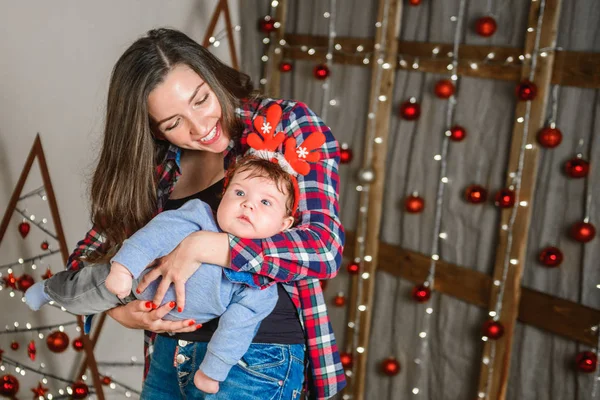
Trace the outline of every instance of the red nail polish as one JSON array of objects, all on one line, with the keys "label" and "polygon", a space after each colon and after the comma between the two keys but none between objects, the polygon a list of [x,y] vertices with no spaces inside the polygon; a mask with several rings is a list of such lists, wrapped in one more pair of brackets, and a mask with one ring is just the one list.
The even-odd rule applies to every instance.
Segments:
[{"label": "red nail polish", "polygon": [[145,304],[145,307],[148,308],[152,308],[152,303],[149,301],[148,300]]},{"label": "red nail polish", "polygon": [[174,308],[175,306],[175,302],[173,301],[172,300],[169,304],[170,309],[171,308]]},{"label": "red nail polish", "polygon": [[140,294],[141,293],[139,289],[137,287],[136,290],[135,290],[137,294]]},{"label": "red nail polish", "polygon": [[177,311],[181,313],[183,310],[181,307],[177,307]]},{"label": "red nail polish", "polygon": [[196,324],[196,329],[198,329],[202,328],[203,325],[202,324],[198,324],[197,326]]},{"label": "red nail polish", "polygon": [[193,321],[189,321],[188,324],[188,326],[193,326],[195,323],[195,321],[191,320]]},{"label": "red nail polish", "polygon": [[152,309],[157,309],[158,307],[156,304],[152,303]]}]

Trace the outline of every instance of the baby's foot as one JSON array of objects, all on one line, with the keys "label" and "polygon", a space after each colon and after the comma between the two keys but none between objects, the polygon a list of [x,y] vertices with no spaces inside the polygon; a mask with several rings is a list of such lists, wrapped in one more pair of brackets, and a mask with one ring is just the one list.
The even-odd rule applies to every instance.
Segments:
[{"label": "baby's foot", "polygon": [[201,370],[197,370],[194,377],[194,383],[196,387],[200,390],[205,393],[209,393],[210,394],[219,392],[219,382],[211,378],[204,374]]},{"label": "baby's foot", "polygon": [[105,281],[105,285],[108,290],[112,293],[116,295],[121,299],[126,297],[130,294],[132,287],[132,282],[133,278],[132,275],[126,267],[118,263],[114,262],[111,265],[111,269]]},{"label": "baby's foot", "polygon": [[44,291],[44,282],[37,282],[28,289],[25,293],[25,301],[28,306],[34,311],[38,310],[45,304],[50,303],[51,299]]}]

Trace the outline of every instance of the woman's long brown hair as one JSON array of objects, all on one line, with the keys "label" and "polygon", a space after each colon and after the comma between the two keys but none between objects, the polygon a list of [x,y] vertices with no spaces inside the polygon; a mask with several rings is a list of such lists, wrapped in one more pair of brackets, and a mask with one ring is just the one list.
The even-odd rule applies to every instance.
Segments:
[{"label": "woman's long brown hair", "polygon": [[207,50],[180,31],[162,28],[150,31],[131,45],[120,58],[113,69],[109,88],[102,150],[92,179],[91,190],[91,218],[95,228],[106,238],[100,249],[84,257],[90,262],[104,262],[114,255],[118,247],[126,238],[146,224],[157,211],[157,183],[156,168],[170,144],[156,139],[152,131],[153,124],[148,114],[148,97],[151,91],[159,85],[175,65],[188,65],[210,86],[221,104],[223,118],[222,125],[234,140],[238,140],[243,128],[235,116],[235,108],[242,100],[255,96],[249,76],[231,68],[221,62]]}]

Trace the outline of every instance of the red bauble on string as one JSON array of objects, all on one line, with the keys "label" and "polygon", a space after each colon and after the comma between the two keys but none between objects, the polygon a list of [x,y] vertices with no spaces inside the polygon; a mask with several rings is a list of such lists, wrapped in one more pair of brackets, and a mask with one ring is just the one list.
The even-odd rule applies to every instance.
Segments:
[{"label": "red bauble on string", "polygon": [[60,353],[67,349],[69,342],[69,338],[67,334],[63,332],[59,331],[53,331],[47,338],[47,346],[51,351],[56,353]]},{"label": "red bauble on string", "polygon": [[33,361],[35,361],[37,351],[35,341],[33,340],[32,339],[28,345],[27,350],[27,351],[29,358]]},{"label": "red bauble on string", "polygon": [[550,127],[545,127],[540,130],[537,136],[538,143],[545,148],[554,148],[558,146],[562,141],[562,132],[554,126],[548,126]]},{"label": "red bauble on string", "polygon": [[47,241],[43,241],[40,246],[42,250],[48,250],[49,248],[49,243]]},{"label": "red bauble on string", "polygon": [[275,23],[276,21],[270,16],[264,16],[266,17],[260,19],[258,22],[258,27],[260,31],[266,34],[269,34],[275,30]]},{"label": "red bauble on string", "polygon": [[18,289],[24,292],[35,283],[34,279],[31,275],[25,274],[23,274],[23,275],[19,277],[17,281]]},{"label": "red bauble on string", "polygon": [[102,384],[106,386],[111,384],[112,383],[112,379],[108,376],[104,376],[102,379]]},{"label": "red bauble on string", "polygon": [[351,368],[353,365],[353,358],[352,354],[344,352],[340,353],[340,359],[341,363],[344,368]]},{"label": "red bauble on string", "polygon": [[494,18],[490,16],[485,16],[477,19],[475,26],[475,30],[478,35],[485,37],[490,37],[496,32],[497,28],[497,24]]},{"label": "red bauble on string", "polygon": [[584,351],[579,353],[576,357],[576,367],[579,372],[590,373],[595,372],[597,367],[598,363],[597,355],[593,352],[589,351]]},{"label": "red bauble on string", "polygon": [[572,225],[571,230],[571,234],[572,238],[579,242],[586,243],[590,241],[595,237],[596,231],[594,225],[588,222],[582,222],[578,222]]},{"label": "red bauble on string", "polygon": [[422,0],[408,0],[408,4],[412,6],[418,6],[420,5]]},{"label": "red bauble on string", "polygon": [[454,83],[448,79],[444,79],[437,82],[434,89],[434,92],[436,96],[442,99],[447,99],[451,97],[455,92],[455,88]]},{"label": "red bauble on string", "polygon": [[565,171],[568,176],[572,178],[580,178],[588,176],[590,166],[588,161],[585,160],[580,157],[576,157],[569,160],[565,163]]},{"label": "red bauble on string", "polygon": [[389,376],[393,376],[397,375],[400,371],[400,364],[395,358],[391,357],[386,359],[381,363],[381,371],[385,374]]},{"label": "red bauble on string", "polygon": [[73,340],[72,346],[74,350],[78,352],[84,349],[84,344],[82,338],[75,338],[77,339]]},{"label": "red bauble on string", "polygon": [[4,287],[9,288],[16,289],[17,287],[17,279],[11,271],[7,276],[3,277],[2,278]]},{"label": "red bauble on string", "polygon": [[79,382],[75,382],[72,386],[72,399],[85,399],[89,394],[89,389],[87,385],[83,382],[81,381],[77,381]]},{"label": "red bauble on string", "polygon": [[34,399],[38,399],[40,397],[45,398],[46,393],[50,390],[49,389],[44,387],[43,388],[42,382],[39,382],[37,387],[35,388],[31,388],[31,392],[32,391],[34,395]]},{"label": "red bauble on string", "polygon": [[10,346],[12,350],[17,351],[20,347],[20,345],[18,341],[12,340],[14,341],[12,341]]},{"label": "red bauble on string", "polygon": [[482,329],[482,334],[492,340],[496,340],[503,336],[504,332],[504,327],[499,321],[489,320],[483,324]]},{"label": "red bauble on string", "polygon": [[346,303],[346,299],[343,293],[341,292],[339,293],[338,293],[334,299],[334,302],[335,306],[339,307],[343,307]]},{"label": "red bauble on string", "polygon": [[340,164],[347,164],[351,162],[353,158],[353,153],[351,149],[349,148],[347,144],[342,144],[340,151]]},{"label": "red bauble on string", "polygon": [[319,64],[314,67],[313,72],[313,76],[318,80],[324,80],[328,78],[330,74],[330,71],[326,64]]},{"label": "red bauble on string", "polygon": [[358,263],[354,262],[347,264],[347,270],[349,274],[354,275],[358,274],[360,269],[360,265]]},{"label": "red bauble on string", "polygon": [[454,141],[462,141],[466,136],[466,130],[463,126],[456,125],[449,129],[449,130],[447,134],[450,139]]},{"label": "red bauble on string", "polygon": [[518,84],[516,88],[516,94],[519,99],[523,101],[531,101],[536,97],[537,93],[537,88],[536,84],[528,80],[524,80]]},{"label": "red bauble on string", "polygon": [[424,198],[420,197],[416,192],[406,198],[404,203],[404,207],[407,212],[410,213],[419,213],[423,211],[424,207]]},{"label": "red bauble on string", "polygon": [[487,199],[487,190],[483,187],[479,185],[470,185],[465,191],[465,197],[466,201],[472,204],[479,204],[485,202]]},{"label": "red bauble on string", "polygon": [[292,71],[293,67],[293,66],[290,62],[286,61],[284,61],[280,63],[279,68],[280,71],[285,73],[288,72]]},{"label": "red bauble on string", "polygon": [[415,102],[417,101],[413,99],[400,104],[399,113],[402,118],[410,121],[415,120],[419,118],[421,112],[419,103]]},{"label": "red bauble on string", "polygon": [[515,191],[507,188],[504,188],[497,192],[495,198],[495,206],[502,208],[509,208],[513,206],[515,202]]},{"label": "red bauble on string", "polygon": [[31,227],[29,223],[25,221],[23,221],[23,222],[19,224],[18,228],[20,235],[24,238],[27,236],[30,231]]},{"label": "red bauble on string", "polygon": [[413,299],[417,302],[422,303],[426,302],[430,299],[431,295],[431,290],[429,287],[422,284],[420,284],[413,287],[411,295]]},{"label": "red bauble on string", "polygon": [[543,249],[539,254],[539,260],[544,266],[549,267],[558,267],[562,263],[563,259],[563,254],[560,249],[556,247],[551,246]]},{"label": "red bauble on string", "polygon": [[19,390],[19,382],[17,378],[12,375],[8,374],[0,377],[0,395],[7,397],[12,398],[16,395]]}]

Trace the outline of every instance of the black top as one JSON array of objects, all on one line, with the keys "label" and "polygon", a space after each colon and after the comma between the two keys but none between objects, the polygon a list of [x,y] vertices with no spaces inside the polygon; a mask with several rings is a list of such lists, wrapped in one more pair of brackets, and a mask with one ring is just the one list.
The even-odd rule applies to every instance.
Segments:
[{"label": "black top", "polygon": [[[281,284],[277,284],[278,294],[279,297],[273,312],[263,320],[256,335],[252,343],[302,344],[306,343],[303,330],[299,320],[297,310],[287,292]],[[197,193],[182,199],[169,199],[165,205],[164,211],[177,209],[189,200],[197,198],[209,204],[213,211],[217,209],[220,202],[223,189],[224,179]],[[208,322],[204,323],[202,328],[193,332],[185,333],[180,333],[173,336],[167,336],[189,341],[204,342],[209,342],[218,325],[219,317]]]}]

